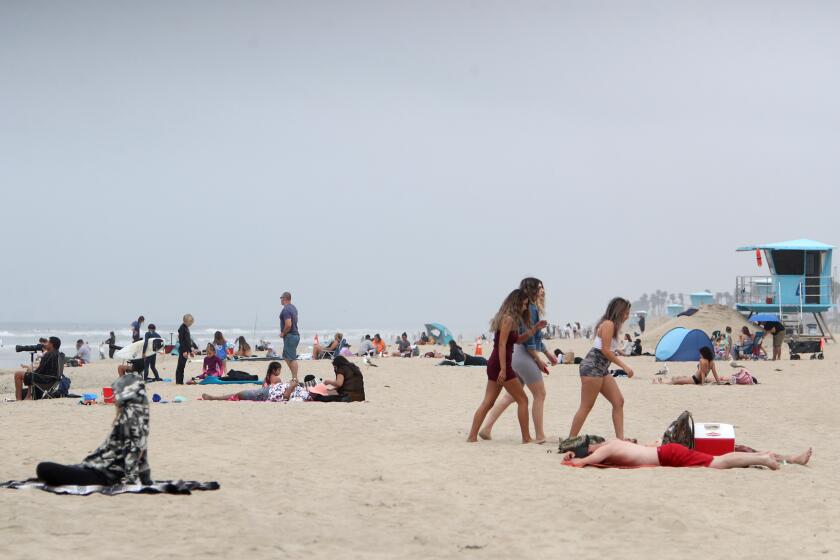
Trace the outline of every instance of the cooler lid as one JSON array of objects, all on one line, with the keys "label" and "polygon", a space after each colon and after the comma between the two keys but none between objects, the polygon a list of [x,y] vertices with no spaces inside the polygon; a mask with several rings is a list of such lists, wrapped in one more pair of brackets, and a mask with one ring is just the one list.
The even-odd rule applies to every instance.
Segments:
[{"label": "cooler lid", "polygon": [[694,424],[695,438],[708,439],[735,439],[734,427],[730,424],[710,422],[695,422]]}]

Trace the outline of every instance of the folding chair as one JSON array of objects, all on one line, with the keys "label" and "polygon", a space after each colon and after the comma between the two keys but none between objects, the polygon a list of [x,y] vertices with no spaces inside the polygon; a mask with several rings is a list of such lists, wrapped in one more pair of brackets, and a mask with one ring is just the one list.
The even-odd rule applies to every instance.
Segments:
[{"label": "folding chair", "polygon": [[33,400],[60,398],[60,389],[61,381],[64,377],[63,373],[65,361],[65,354],[60,352],[59,356],[58,373],[57,377],[48,376],[39,374],[33,374],[32,379],[32,383],[28,389],[32,394]]},{"label": "folding chair", "polygon": [[341,340],[334,350],[324,352],[324,359],[334,359],[338,355],[339,355],[341,350],[345,347],[349,347],[349,344],[344,337]]}]

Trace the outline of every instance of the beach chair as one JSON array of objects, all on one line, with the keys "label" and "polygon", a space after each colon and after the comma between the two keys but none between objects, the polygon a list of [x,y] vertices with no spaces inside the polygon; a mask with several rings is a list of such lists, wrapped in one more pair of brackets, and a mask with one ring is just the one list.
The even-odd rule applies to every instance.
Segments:
[{"label": "beach chair", "polygon": [[32,392],[33,400],[61,398],[60,389],[65,362],[65,354],[60,352],[59,357],[58,373],[57,377],[38,375],[39,380],[33,374],[32,384],[28,390]]},{"label": "beach chair", "polygon": [[349,347],[349,344],[344,337],[341,340],[334,350],[324,352],[324,359],[334,359],[340,352],[344,347]]}]

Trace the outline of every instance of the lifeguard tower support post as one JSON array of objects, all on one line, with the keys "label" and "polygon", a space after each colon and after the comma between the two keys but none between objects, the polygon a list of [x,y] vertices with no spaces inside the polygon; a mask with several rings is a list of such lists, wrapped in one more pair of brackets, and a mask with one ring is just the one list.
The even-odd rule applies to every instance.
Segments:
[{"label": "lifeguard tower support post", "polygon": [[755,251],[758,262],[763,252],[770,272],[770,276],[740,276],[736,278],[736,309],[747,312],[751,316],[756,313],[777,313],[788,329],[799,335],[808,334],[803,332],[803,315],[811,313],[822,336],[835,340],[822,315],[833,307],[832,246],[808,239],[739,247],[736,251]]}]

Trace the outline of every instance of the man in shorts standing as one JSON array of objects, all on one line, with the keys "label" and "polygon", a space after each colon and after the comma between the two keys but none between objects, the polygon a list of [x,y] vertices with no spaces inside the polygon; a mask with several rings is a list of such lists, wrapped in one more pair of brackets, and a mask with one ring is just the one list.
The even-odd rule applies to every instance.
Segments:
[{"label": "man in shorts standing", "polygon": [[280,336],[284,342],[284,346],[282,354],[283,358],[290,370],[294,380],[298,379],[297,349],[300,339],[298,328],[298,311],[295,306],[291,303],[291,294],[285,291],[281,296],[281,301],[283,308],[280,315],[281,331]]}]

